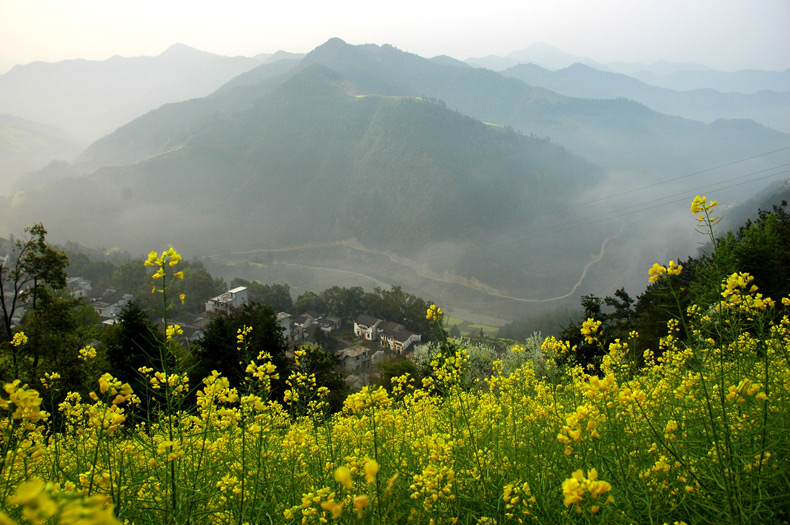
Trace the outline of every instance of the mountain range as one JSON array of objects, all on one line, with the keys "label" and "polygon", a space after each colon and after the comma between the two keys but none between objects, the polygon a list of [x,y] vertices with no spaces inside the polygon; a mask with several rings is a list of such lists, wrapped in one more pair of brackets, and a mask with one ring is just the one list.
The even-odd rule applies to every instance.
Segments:
[{"label": "mountain range", "polygon": [[0,114],[0,193],[8,193],[12,188],[12,184],[21,175],[38,170],[50,163],[54,159],[72,159],[84,149],[79,142],[61,129],[51,125],[41,124],[10,115]]},{"label": "mountain range", "polygon": [[790,68],[780,72],[775,71],[745,70],[726,72],[714,70],[704,65],[695,63],[675,63],[664,61],[658,61],[651,64],[619,62],[601,63],[587,57],[571,55],[543,42],[535,42],[529,46],[504,56],[493,55],[479,58],[468,58],[465,63],[499,72],[519,65],[530,64],[552,71],[556,71],[580,64],[605,72],[625,74],[650,85],[680,91],[690,91],[700,89],[712,89],[724,93],[731,92],[749,94],[763,90],[783,92],[790,90]]},{"label": "mountain range", "polygon": [[[172,243],[188,253],[217,256],[249,273],[237,276],[272,280],[296,269],[315,286],[336,284],[342,278],[399,284],[424,296],[507,319],[538,307],[574,303],[582,292],[610,293],[617,287],[643,283],[645,269],[657,260],[692,250],[694,243],[670,220],[623,212],[643,200],[645,209],[672,204],[673,191],[689,194],[743,173],[739,159],[753,158],[747,169],[770,169],[787,157],[790,136],[750,120],[719,120],[709,123],[664,114],[633,100],[572,97],[448,57],[423,58],[386,45],[353,46],[334,38],[305,56],[284,56],[244,70],[206,96],[166,104],[135,118],[92,144],[71,163],[56,164],[26,178],[8,202],[0,222],[11,232],[42,220],[55,237],[94,246],[118,246],[142,253]],[[640,86],[620,78],[589,73],[589,87],[605,79],[615,86]],[[636,199],[639,193],[681,174],[695,174]],[[753,181],[729,192],[733,196],[761,185]],[[559,78],[532,68],[549,80]],[[711,169],[729,162],[736,167]]]},{"label": "mountain range", "polygon": [[780,131],[790,132],[790,91],[773,91],[763,90],[749,94],[733,92],[724,93],[710,88],[681,91],[653,86],[624,74],[603,71],[578,63],[560,70],[552,71],[533,64],[521,64],[502,71],[503,75],[519,79],[532,86],[542,87],[566,96],[589,99],[606,99],[621,98],[633,100],[664,114],[681,116],[688,119],[711,122],[720,119],[749,119]]},{"label": "mountain range", "polygon": [[[402,52],[391,46],[352,46],[334,38],[302,59],[264,65],[234,79],[215,93],[209,102],[196,103],[190,108],[166,108],[151,118],[161,118],[166,111],[184,112],[179,125],[186,125],[194,112],[243,107],[247,98],[259,96],[302,68],[314,63],[323,64],[354,82],[362,92],[390,95],[425,97],[444,102],[447,107],[486,122],[492,122],[534,136],[547,138],[607,169],[651,171],[659,165],[675,170],[714,163],[728,155],[745,155],[758,145],[769,150],[787,145],[787,136],[747,121],[715,122],[709,125],[696,121],[669,116],[627,99],[586,99],[566,96],[507,77],[489,70],[444,63]],[[109,160],[94,162],[91,157],[98,148],[92,146],[81,160],[95,167]],[[157,154],[160,141],[156,138],[153,149],[144,150],[143,155]],[[130,151],[126,142],[122,146],[126,154]],[[242,95],[244,89],[253,90]]]},{"label": "mountain range", "polygon": [[52,63],[38,62],[14,67],[0,78],[0,114],[11,114],[31,121],[46,123],[61,128],[84,144],[90,143],[127,122],[166,103],[206,96],[233,77],[260,64],[257,58],[220,56],[201,51],[176,43],[157,57],[115,57],[102,61],[93,61],[78,59]]}]

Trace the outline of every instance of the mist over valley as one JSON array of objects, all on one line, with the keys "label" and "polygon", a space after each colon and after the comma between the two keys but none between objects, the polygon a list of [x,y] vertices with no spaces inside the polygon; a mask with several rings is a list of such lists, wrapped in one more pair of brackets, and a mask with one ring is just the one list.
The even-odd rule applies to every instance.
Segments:
[{"label": "mist over valley", "polygon": [[740,220],[786,195],[790,140],[790,87],[787,74],[699,71],[699,83],[684,90],[673,80],[692,73],[682,68],[659,75],[644,68],[632,77],[594,62],[549,70],[544,65],[487,58],[493,69],[447,57],[426,58],[386,45],[353,45],[334,37],[305,55],[285,53],[248,58],[211,55],[178,44],[157,57],[28,64],[0,76],[0,112],[16,115],[0,118],[0,189],[5,191],[0,230],[5,237],[41,221],[55,243],[71,241],[96,249],[120,248],[136,255],[175,246],[187,257],[204,260],[228,282],[235,277],[290,284],[293,293],[339,286],[396,286],[437,303],[458,317],[495,324],[549,310],[576,307],[582,294],[606,295],[623,286],[633,295],[644,289],[651,264],[696,254],[700,240],[688,205],[695,194],[708,194]]}]

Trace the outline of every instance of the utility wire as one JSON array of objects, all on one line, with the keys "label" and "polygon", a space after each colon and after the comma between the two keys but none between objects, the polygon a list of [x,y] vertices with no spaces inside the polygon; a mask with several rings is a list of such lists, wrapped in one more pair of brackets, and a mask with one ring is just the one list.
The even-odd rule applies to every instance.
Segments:
[{"label": "utility wire", "polygon": [[[697,188],[647,201],[629,205],[597,214],[578,218],[555,226],[546,231],[529,234],[518,238],[500,242],[494,242],[473,248],[459,250],[452,253],[435,255],[424,259],[420,262],[428,262],[450,257],[458,256],[481,251],[492,248],[499,248],[512,244],[559,233],[580,227],[599,223],[643,212],[684,201],[689,199],[691,194],[699,194],[700,191],[749,176],[761,173],[790,165],[786,164],[763,170],[761,170]],[[790,169],[778,172],[717,189],[724,190],[781,175],[790,173]],[[664,200],[682,195],[683,198],[660,204],[654,204],[658,200]],[[637,207],[635,211],[624,213],[619,212]],[[607,218],[608,214],[616,214]]]},{"label": "utility wire", "polygon": [[785,147],[750,157],[741,159],[724,164],[683,175],[657,182],[652,184],[610,195],[582,203],[583,204],[593,203],[628,194],[659,186],[671,182],[698,175],[745,162],[751,160],[766,156],[786,150],[790,149],[790,147]]},{"label": "utility wire", "polygon": [[[418,262],[425,263],[482,251],[493,248],[503,248],[516,243],[557,234],[584,226],[596,224],[645,212],[686,201],[690,198],[690,194],[698,194],[702,191],[730,182],[781,168],[785,168],[790,165],[786,163],[730,178],[725,180],[670,195],[651,199],[650,201],[627,205],[616,210],[604,212],[580,218],[561,224],[542,232],[537,232],[514,239],[500,242],[494,242],[473,248],[459,250],[452,253],[433,255]],[[639,187],[576,204],[577,207],[584,206],[617,197],[642,191],[669,183],[739,164],[790,149],[790,146],[778,149],[697,171]],[[716,189],[724,190],[789,173],[790,171],[786,169],[782,171]],[[339,278],[320,283],[316,283],[312,286],[322,286],[339,282]],[[680,196],[681,198],[656,204],[656,202]],[[314,268],[332,272],[331,268]],[[269,250],[261,249],[255,251],[264,252]],[[378,280],[373,277],[369,277],[373,282]]]}]

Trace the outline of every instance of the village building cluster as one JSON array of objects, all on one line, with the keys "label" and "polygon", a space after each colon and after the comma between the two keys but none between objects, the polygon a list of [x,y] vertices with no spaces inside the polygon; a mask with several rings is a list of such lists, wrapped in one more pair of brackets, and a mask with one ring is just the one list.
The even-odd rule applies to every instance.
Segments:
[{"label": "village building cluster", "polygon": [[[421,343],[421,335],[410,331],[400,324],[364,314],[357,316],[353,321],[309,310],[296,317],[284,311],[277,314],[277,321],[283,331],[283,335],[294,349],[305,343],[318,343],[322,341],[333,341],[331,352],[337,355],[343,372],[347,374],[346,381],[351,388],[358,388],[369,383],[377,362],[402,356],[411,358],[415,347]],[[249,302],[247,288],[241,285],[208,300],[205,305],[205,312],[201,314],[190,314],[180,317],[178,322],[184,332],[180,339],[187,349],[203,336],[203,331],[213,316],[227,314]],[[133,299],[133,295],[112,289],[94,289],[88,281],[80,277],[72,277],[67,280],[67,288],[73,294],[84,299],[96,310],[102,324],[110,325],[116,323],[121,310]],[[343,327],[345,321],[353,325],[353,337],[335,338],[334,334]],[[24,313],[23,307],[17,313],[19,320]]]}]

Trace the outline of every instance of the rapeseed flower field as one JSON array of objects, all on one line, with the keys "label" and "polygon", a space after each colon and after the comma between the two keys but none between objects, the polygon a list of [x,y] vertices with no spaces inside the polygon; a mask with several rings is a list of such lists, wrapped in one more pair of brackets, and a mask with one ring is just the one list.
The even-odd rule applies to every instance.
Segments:
[{"label": "rapeseed flower field", "polygon": [[[441,328],[442,310],[434,305],[425,313],[436,328],[431,376],[418,383],[407,375],[394,379],[392,391],[370,386],[347,397],[342,412],[328,413],[327,392],[301,364],[299,351],[282,404],[271,399],[271,382],[279,373],[265,352],[249,357],[245,345],[256,333],[244,328],[236,336],[240,359],[247,363],[247,379],[241,388],[231,388],[228,379],[215,372],[194,387],[172,357],[178,326],[168,323],[159,369],[140,369],[150,387],[140,393],[108,374],[102,375],[87,399],[71,392],[52,415],[41,410],[42,398],[57,388],[58,374],[49,375],[41,385],[6,383],[0,396],[0,523],[196,523],[488,523],[775,523],[790,520],[790,298],[764,298],[746,273],[738,272],[716,282],[720,299],[712,308],[692,306],[670,321],[658,348],[635,354],[636,332],[607,346],[600,367],[574,366],[572,345],[550,337],[542,345],[545,362],[539,374],[530,362],[507,374],[499,361],[488,379],[468,387],[469,356],[459,341],[447,338]],[[153,292],[162,294],[166,321],[168,281],[184,277],[174,270],[181,258],[173,249],[150,255],[146,264],[155,268]],[[691,209],[710,228],[714,203],[698,196]],[[683,268],[673,262],[649,269],[651,282],[680,274]],[[581,325],[586,343],[597,344],[599,324],[592,319]],[[191,389],[197,391],[194,408],[183,402]],[[86,348],[80,355],[87,363],[96,353]],[[14,344],[26,344],[21,333]]]}]

